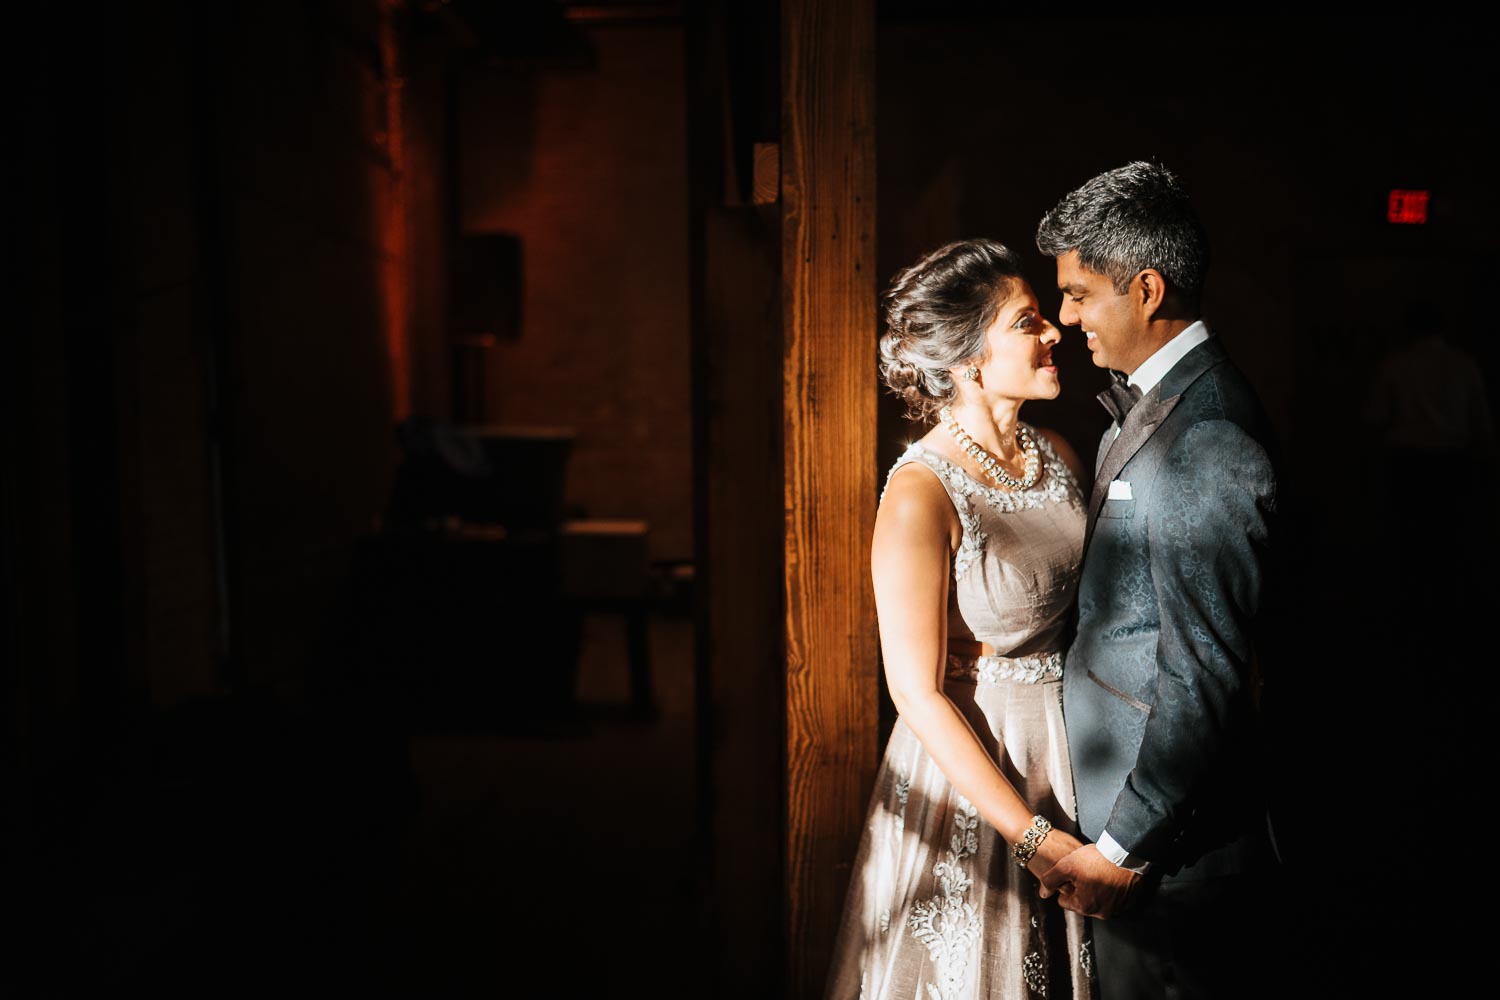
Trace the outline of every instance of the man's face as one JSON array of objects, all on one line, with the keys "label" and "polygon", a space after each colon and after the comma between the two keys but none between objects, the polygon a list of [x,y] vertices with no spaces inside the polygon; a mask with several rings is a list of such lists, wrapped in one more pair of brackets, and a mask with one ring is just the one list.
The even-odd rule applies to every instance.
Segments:
[{"label": "man's face", "polygon": [[1148,331],[1134,294],[1137,282],[1133,282],[1124,294],[1117,293],[1110,278],[1084,268],[1079,262],[1077,250],[1073,250],[1057,258],[1058,286],[1062,296],[1058,322],[1065,327],[1079,326],[1085,334],[1093,362],[1098,367],[1115,369],[1129,374],[1150,355]]}]

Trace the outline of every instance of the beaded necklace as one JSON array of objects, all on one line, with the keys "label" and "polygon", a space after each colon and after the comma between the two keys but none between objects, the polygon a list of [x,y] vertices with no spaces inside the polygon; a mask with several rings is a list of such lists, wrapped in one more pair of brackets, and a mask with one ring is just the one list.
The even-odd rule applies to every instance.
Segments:
[{"label": "beaded necklace", "polygon": [[1016,442],[1024,454],[1026,471],[1024,477],[1018,479],[1008,474],[996,458],[975,442],[952,415],[951,408],[945,406],[939,415],[945,427],[963,452],[975,460],[985,472],[1000,486],[1013,490],[1025,490],[1034,486],[1039,476],[1041,467],[1036,440],[1026,427],[1018,422],[1015,434]]}]

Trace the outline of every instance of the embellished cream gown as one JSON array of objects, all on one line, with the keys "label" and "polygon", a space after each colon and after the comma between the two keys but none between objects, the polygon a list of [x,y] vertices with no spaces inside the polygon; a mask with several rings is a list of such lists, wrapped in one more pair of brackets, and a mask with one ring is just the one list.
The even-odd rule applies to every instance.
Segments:
[{"label": "embellished cream gown", "polygon": [[[1091,996],[1091,959],[1081,918],[1038,896],[1038,880],[1013,862],[1006,842],[949,783],[905,724],[898,718],[880,767],[855,862],[828,983],[829,1000],[957,1000],[961,998],[1082,998]],[[1061,829],[1076,832],[1076,812],[1062,712],[1063,638],[1077,583],[1086,514],[1079,486],[1045,438],[1036,434],[1043,470],[1032,489],[1012,492],[983,484],[921,444],[912,444],[890,472],[910,463],[924,464],[940,479],[957,511],[964,531],[950,577],[949,636],[988,643],[999,655],[964,661],[950,655],[945,690],[1030,807]]]}]

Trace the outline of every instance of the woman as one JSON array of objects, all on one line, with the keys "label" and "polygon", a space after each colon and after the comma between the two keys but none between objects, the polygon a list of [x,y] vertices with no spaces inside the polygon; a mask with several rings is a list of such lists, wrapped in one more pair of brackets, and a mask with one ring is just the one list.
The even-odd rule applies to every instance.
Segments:
[{"label": "woman", "polygon": [[1089,960],[1082,919],[1039,897],[1037,876],[1077,847],[1074,800],[1061,712],[1061,650],[1081,556],[1085,516],[1073,451],[1061,437],[1018,421],[1025,400],[1055,398],[1060,386],[1050,351],[1061,335],[1043,316],[1011,250],[990,240],[968,240],[941,247],[898,275],[885,297],[888,331],[881,341],[881,376],[916,415],[937,422],[894,466],[881,501],[872,545],[872,567],[885,672],[899,715],[881,766],[853,873],[829,982],[829,998],[1001,998],[1089,996]]}]

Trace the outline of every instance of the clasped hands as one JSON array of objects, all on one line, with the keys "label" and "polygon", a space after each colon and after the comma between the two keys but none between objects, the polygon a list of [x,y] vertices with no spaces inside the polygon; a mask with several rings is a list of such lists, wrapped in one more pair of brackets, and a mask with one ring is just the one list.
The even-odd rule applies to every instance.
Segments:
[{"label": "clasped hands", "polygon": [[1044,898],[1056,895],[1062,908],[1092,917],[1107,919],[1127,907],[1142,876],[1116,865],[1103,856],[1095,845],[1082,843],[1066,833],[1054,829],[1039,847],[1028,867],[1041,881],[1040,895]]}]

